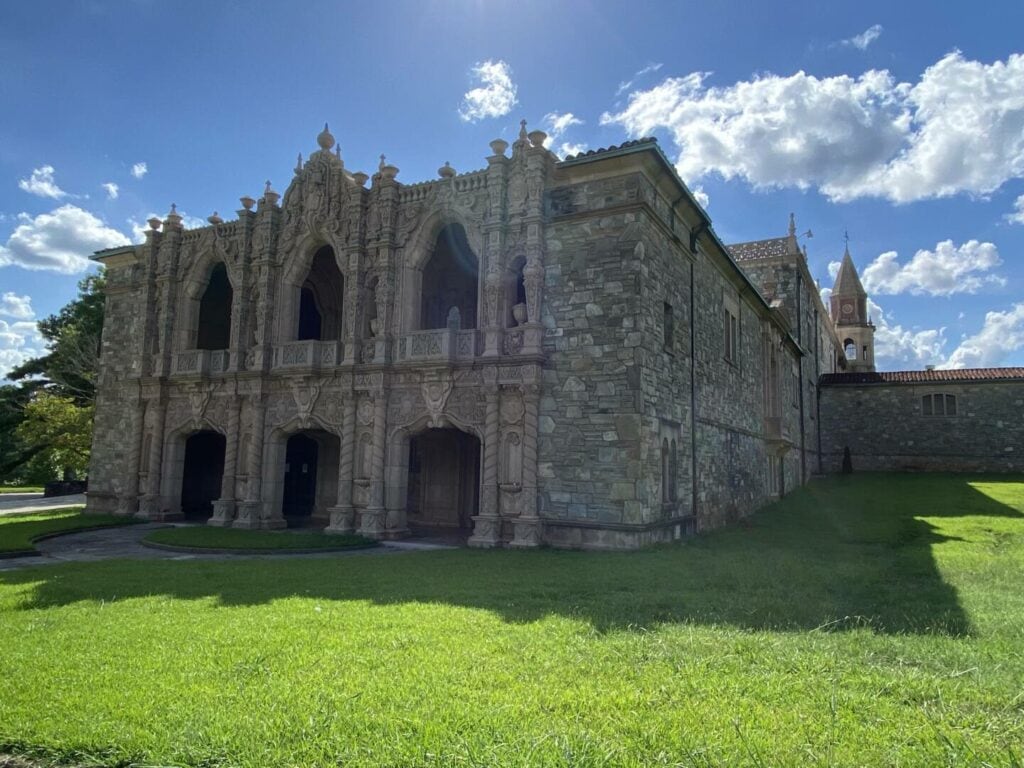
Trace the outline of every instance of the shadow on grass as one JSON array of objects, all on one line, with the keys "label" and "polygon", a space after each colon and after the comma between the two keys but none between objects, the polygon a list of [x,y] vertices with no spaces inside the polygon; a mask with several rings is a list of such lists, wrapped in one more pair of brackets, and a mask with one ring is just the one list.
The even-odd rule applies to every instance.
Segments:
[{"label": "shadow on grass", "polygon": [[[978,478],[932,475],[860,475],[819,480],[735,527],[696,538],[681,545],[627,553],[594,553],[555,551],[436,551],[397,555],[278,561],[115,561],[29,569],[0,574],[0,585],[32,584],[22,609],[28,610],[85,601],[115,601],[160,594],[186,600],[214,597],[224,606],[252,606],[289,598],[370,602],[376,604],[433,603],[492,611],[510,622],[531,622],[553,614],[587,621],[598,631],[639,629],[665,623],[723,624],[748,629],[841,631],[864,626],[881,633],[971,634],[971,627],[953,588],[943,580],[933,557],[932,546],[959,538],[940,534],[935,525],[919,518],[1024,517],[1022,510],[995,500],[970,486]],[[1021,482],[1021,478],[984,478],[991,482]],[[949,527],[971,528],[953,520]]]}]

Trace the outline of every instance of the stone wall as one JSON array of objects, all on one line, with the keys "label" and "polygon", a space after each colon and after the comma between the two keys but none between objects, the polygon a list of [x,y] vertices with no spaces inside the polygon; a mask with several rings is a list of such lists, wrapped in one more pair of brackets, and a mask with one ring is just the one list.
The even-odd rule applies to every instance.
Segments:
[{"label": "stone wall", "polygon": [[[844,446],[850,448],[854,470],[967,471],[1024,472],[1024,380],[965,383],[889,384],[831,384],[822,387],[820,408],[824,470],[835,473],[841,469]],[[956,416],[924,416],[922,410],[922,397],[933,394],[955,395],[957,406]]]}]

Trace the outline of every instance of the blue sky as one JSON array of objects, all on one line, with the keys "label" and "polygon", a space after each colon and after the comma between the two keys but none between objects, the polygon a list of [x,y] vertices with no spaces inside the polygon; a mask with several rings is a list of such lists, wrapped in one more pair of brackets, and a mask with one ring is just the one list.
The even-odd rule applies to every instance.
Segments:
[{"label": "blue sky", "polygon": [[216,210],[230,219],[244,193],[257,197],[267,179],[283,193],[299,152],[310,153],[324,121],[329,121],[348,169],[372,171],[384,152],[406,183],[433,178],[446,160],[461,172],[484,167],[490,139],[515,136],[520,118],[548,131],[559,154],[654,134],[691,188],[704,195],[716,230],[727,243],[783,235],[791,210],[807,239],[811,270],[826,288],[848,231],[851,251],[873,298],[880,367],[1024,365],[1024,4],[1019,2],[949,3],[512,2],[473,0],[367,3],[80,1],[47,4],[5,3],[0,12],[0,372],[42,349],[33,323],[71,300],[93,250],[134,240],[149,214],[165,214],[172,202],[197,222]]}]

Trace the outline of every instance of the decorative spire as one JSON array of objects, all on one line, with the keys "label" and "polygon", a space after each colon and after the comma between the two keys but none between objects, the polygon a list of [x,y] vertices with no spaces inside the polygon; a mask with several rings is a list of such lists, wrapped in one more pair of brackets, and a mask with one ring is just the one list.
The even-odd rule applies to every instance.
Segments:
[{"label": "decorative spire", "polygon": [[524,141],[528,141],[528,135],[526,129],[527,122],[524,118],[520,122],[519,140]]},{"label": "decorative spire", "polygon": [[294,170],[297,174],[301,172],[303,164],[303,160],[302,153],[300,152],[298,153],[297,164]]},{"label": "decorative spire", "polygon": [[386,164],[386,156],[382,153],[379,157],[380,161],[378,167],[378,171],[383,171]]},{"label": "decorative spire", "polygon": [[849,247],[849,242],[850,238],[849,237],[848,230],[844,228],[844,241],[845,243],[844,256],[848,257],[850,256]]},{"label": "decorative spire", "polygon": [[330,132],[327,124],[325,121],[324,129],[317,137],[317,141],[322,150],[329,151],[335,144],[335,138]]},{"label": "decorative spire", "polygon": [[788,231],[790,238],[796,235],[795,215],[791,212],[789,215],[789,227]]}]

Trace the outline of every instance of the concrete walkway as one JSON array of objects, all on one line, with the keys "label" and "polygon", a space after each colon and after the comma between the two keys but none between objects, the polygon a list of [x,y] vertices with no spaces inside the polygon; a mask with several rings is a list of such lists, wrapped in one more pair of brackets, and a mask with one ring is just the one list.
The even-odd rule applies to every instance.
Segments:
[{"label": "concrete walkway", "polygon": [[447,545],[414,541],[382,542],[381,546],[375,548],[306,554],[203,554],[181,553],[142,546],[141,540],[153,530],[170,527],[166,524],[144,523],[134,525],[70,533],[36,542],[35,547],[41,555],[6,559],[0,559],[0,572],[17,569],[70,562],[92,562],[114,558],[180,560],[217,560],[303,558],[320,558],[387,555],[413,551],[455,549]]},{"label": "concrete walkway", "polygon": [[0,515],[47,511],[64,507],[79,506],[85,506],[86,498],[84,494],[80,494],[45,498],[40,492],[32,494],[6,494],[0,495]]}]

